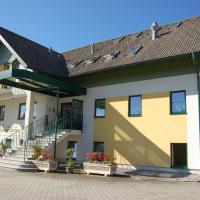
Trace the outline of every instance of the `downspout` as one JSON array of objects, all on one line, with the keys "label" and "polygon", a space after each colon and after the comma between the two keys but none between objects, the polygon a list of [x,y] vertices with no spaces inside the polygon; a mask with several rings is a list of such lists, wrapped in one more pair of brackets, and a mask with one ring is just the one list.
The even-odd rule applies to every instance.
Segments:
[{"label": "downspout", "polygon": [[196,53],[192,52],[192,58],[194,67],[196,74],[197,79],[197,83],[198,97],[198,107],[199,121],[199,135],[200,133],[200,79],[199,72],[196,60],[195,59],[195,54]]}]

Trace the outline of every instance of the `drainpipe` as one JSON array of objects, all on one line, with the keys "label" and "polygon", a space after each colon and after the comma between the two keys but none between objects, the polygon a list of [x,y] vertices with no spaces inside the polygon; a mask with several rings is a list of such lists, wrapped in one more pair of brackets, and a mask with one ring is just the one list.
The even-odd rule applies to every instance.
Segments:
[{"label": "drainpipe", "polygon": [[196,53],[192,52],[192,57],[194,68],[196,73],[197,81],[198,96],[198,106],[199,120],[199,135],[200,133],[200,79],[199,72],[196,60],[195,59],[195,54]]},{"label": "drainpipe", "polygon": [[58,115],[59,100],[59,88],[57,88],[57,93],[56,97],[57,99],[56,104],[57,102],[56,109],[56,115],[55,130],[55,134],[54,149],[54,159],[56,159],[56,155],[57,145],[57,139],[58,125],[58,121],[59,115],[58,117],[59,113]]}]

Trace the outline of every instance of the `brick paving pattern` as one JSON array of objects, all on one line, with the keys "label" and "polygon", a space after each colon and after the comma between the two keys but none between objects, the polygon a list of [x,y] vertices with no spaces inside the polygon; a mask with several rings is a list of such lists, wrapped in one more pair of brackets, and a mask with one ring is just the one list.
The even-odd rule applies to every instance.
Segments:
[{"label": "brick paving pattern", "polygon": [[80,175],[77,174],[71,175],[56,173],[24,173],[0,168],[0,200],[72,200],[112,200],[133,200],[131,199],[142,200],[163,200],[167,199],[172,200],[189,200],[200,200],[200,183],[198,182],[163,181],[156,179],[143,179],[142,177],[138,176],[130,178],[120,177],[87,176],[82,174]]}]

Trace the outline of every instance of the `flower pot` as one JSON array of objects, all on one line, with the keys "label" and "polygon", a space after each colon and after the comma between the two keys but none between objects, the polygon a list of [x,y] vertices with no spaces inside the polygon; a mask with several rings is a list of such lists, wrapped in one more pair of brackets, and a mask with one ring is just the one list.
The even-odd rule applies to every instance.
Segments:
[{"label": "flower pot", "polygon": [[113,175],[116,174],[116,164],[112,164],[96,163],[88,162],[84,162],[83,165],[84,171],[89,175],[90,173],[97,174],[103,174],[105,176],[109,175]]},{"label": "flower pot", "polygon": [[39,170],[43,171],[48,172],[56,171],[57,169],[58,161],[42,161],[34,160],[33,162]]},{"label": "flower pot", "polygon": [[68,174],[72,174],[73,172],[73,168],[70,168],[66,167],[66,173]]}]

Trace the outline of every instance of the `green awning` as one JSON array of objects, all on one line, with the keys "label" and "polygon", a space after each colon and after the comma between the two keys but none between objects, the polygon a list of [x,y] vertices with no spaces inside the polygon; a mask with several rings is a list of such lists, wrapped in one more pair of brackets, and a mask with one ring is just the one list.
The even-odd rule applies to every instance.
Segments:
[{"label": "green awning", "polygon": [[52,96],[56,96],[58,90],[59,88],[60,97],[64,97],[81,95],[85,95],[86,93],[86,89],[75,85],[69,82],[65,79],[59,79],[48,75],[21,69],[7,69],[9,70],[1,71],[0,74],[0,83],[6,85],[13,87],[32,91]]}]

